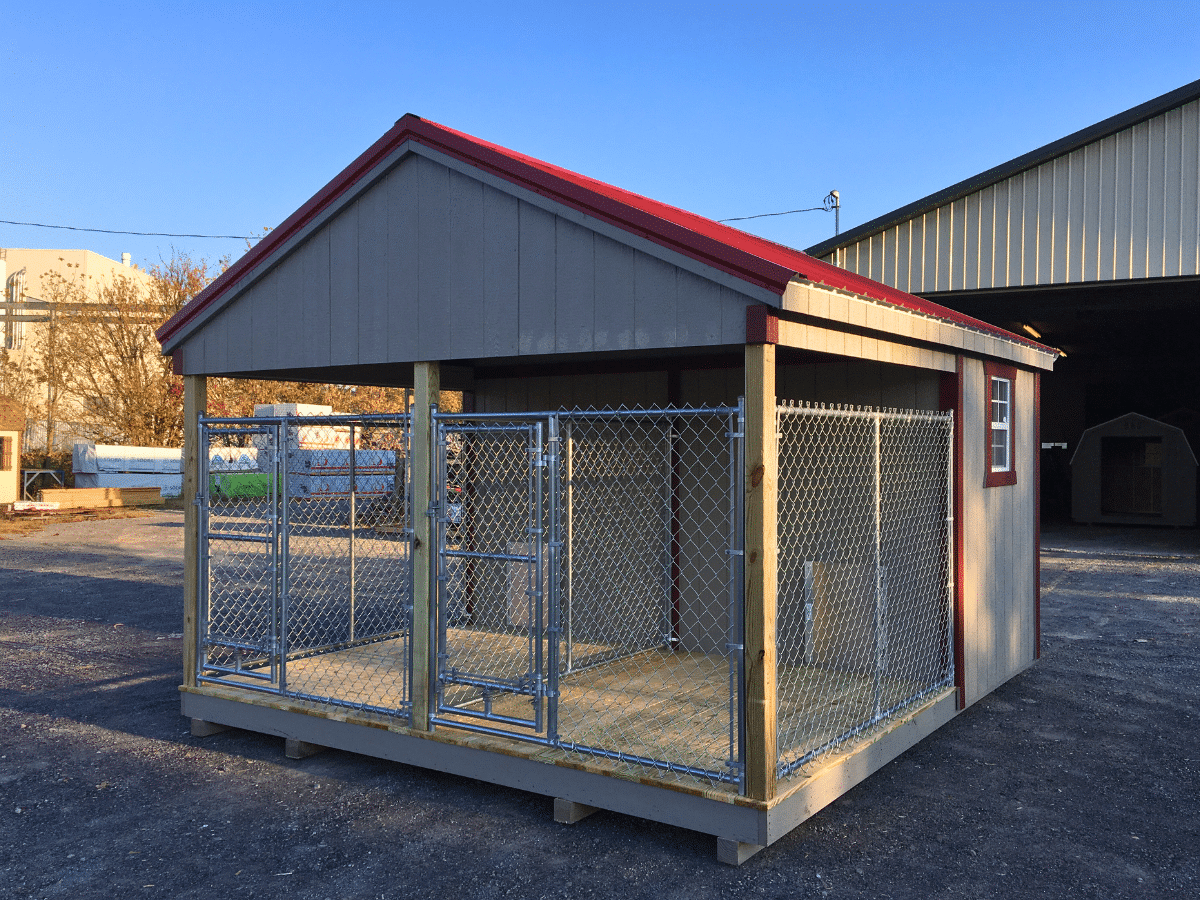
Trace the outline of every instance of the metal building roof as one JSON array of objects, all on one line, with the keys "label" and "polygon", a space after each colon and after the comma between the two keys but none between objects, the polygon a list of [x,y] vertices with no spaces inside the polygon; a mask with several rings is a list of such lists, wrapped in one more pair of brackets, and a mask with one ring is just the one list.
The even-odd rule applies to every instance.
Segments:
[{"label": "metal building roof", "polygon": [[805,253],[822,257],[837,249],[849,246],[865,238],[884,231],[898,224],[926,213],[1025,171],[1107,137],[1200,98],[1200,79],[994,167],[808,248]]},{"label": "metal building roof", "polygon": [[1041,345],[989,324],[848,271],[808,255],[695,214],[670,206],[408,114],[279,226],[227,270],[204,291],[159,328],[156,335],[166,350],[183,340],[205,310],[221,302],[238,284],[353,186],[371,173],[410,140],[469,164],[485,172],[782,296],[790,281],[807,280],[1002,337],[1007,340],[1044,349]]}]

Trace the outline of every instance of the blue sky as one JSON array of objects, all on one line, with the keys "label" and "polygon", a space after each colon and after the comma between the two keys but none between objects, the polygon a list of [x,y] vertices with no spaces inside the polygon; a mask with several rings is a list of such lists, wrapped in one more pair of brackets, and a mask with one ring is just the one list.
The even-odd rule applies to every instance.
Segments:
[{"label": "blue sky", "polygon": [[[3,88],[0,219],[134,231],[245,235],[278,224],[407,111],[697,213],[720,219],[818,205],[831,188],[841,191],[844,230],[1200,77],[1200,3],[1192,2],[825,3],[760,4],[617,2],[602,3],[34,3],[11,4],[0,19],[0,84]],[[93,234],[0,224],[0,247],[87,248],[117,259],[126,250],[145,268],[179,250],[208,259],[244,253],[245,241]],[[741,223],[748,230],[801,249],[833,234],[833,215],[815,212]]]}]

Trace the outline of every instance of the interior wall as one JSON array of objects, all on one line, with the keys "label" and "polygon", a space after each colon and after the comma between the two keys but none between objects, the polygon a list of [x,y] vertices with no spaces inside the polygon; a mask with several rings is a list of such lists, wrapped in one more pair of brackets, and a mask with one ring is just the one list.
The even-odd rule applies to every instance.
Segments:
[{"label": "interior wall", "polygon": [[818,403],[859,405],[888,408],[939,410],[941,373],[934,371],[865,360],[830,358],[817,361],[785,363],[780,366],[777,378],[777,391],[781,399]]}]

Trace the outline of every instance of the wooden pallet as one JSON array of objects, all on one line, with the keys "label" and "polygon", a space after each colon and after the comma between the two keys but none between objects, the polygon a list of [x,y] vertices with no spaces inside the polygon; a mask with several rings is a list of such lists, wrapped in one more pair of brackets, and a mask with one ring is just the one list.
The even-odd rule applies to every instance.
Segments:
[{"label": "wooden pallet", "polygon": [[46,503],[57,502],[60,509],[147,506],[160,506],[164,504],[160,487],[126,487],[122,488],[66,488],[45,489],[38,492],[38,500]]}]

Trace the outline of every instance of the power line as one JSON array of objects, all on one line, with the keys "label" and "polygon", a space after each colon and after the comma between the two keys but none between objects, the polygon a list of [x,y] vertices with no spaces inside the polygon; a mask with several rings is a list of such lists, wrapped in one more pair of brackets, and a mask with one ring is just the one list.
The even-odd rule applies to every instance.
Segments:
[{"label": "power line", "polygon": [[840,192],[832,189],[824,198],[822,206],[761,214],[716,220],[721,223],[737,221],[743,221],[766,217],[779,216],[811,211],[835,211],[835,233],[840,235]]},{"label": "power line", "polygon": [[821,207],[816,207],[753,215],[749,216],[727,218],[718,220],[717,221],[722,223],[736,221],[742,221],[766,217],[779,216],[810,211],[831,211],[822,205]]},{"label": "power line", "polygon": [[177,237],[182,238],[254,240],[259,236],[231,235],[214,235],[127,231],[93,228],[4,220],[0,220],[0,224],[46,228],[86,232],[123,235]]}]

